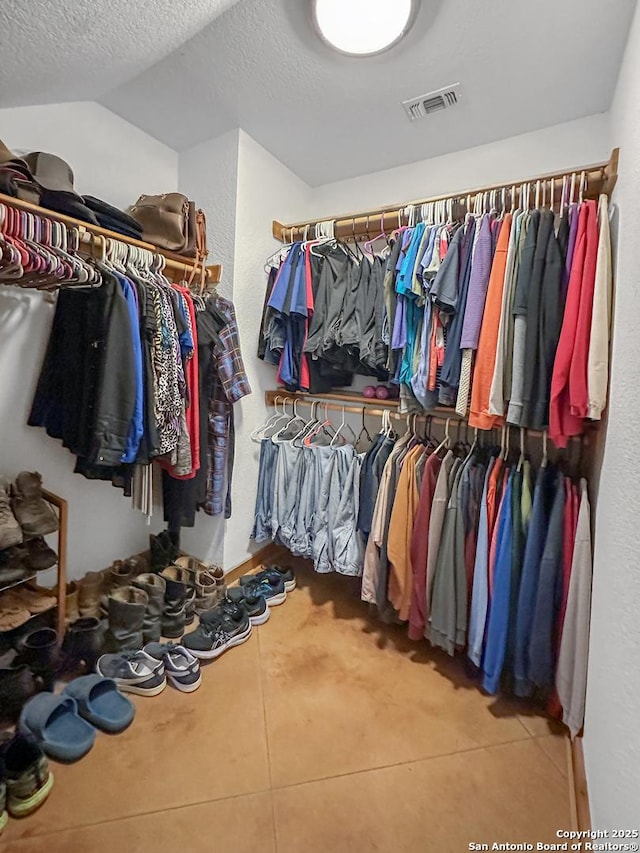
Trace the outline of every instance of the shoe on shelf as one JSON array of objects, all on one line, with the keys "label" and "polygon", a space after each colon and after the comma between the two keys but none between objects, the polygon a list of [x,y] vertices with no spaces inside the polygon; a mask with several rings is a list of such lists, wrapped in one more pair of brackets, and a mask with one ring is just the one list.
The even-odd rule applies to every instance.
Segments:
[{"label": "shoe on shelf", "polygon": [[0,633],[11,631],[25,624],[31,618],[31,614],[24,604],[16,602],[15,598],[9,596],[7,592],[0,596]]},{"label": "shoe on shelf", "polygon": [[296,581],[294,571],[289,567],[273,566],[265,567],[254,575],[249,574],[241,577],[238,582],[242,585],[255,581],[262,581],[266,579],[273,580],[277,583],[281,579],[284,583],[285,589],[288,594],[296,588]]},{"label": "shoe on shelf", "polygon": [[59,526],[58,518],[52,507],[45,500],[42,495],[42,478],[38,472],[29,472],[23,471],[18,476],[12,490],[11,506],[14,514],[21,527],[24,536],[43,536],[58,530]]},{"label": "shoe on shelf", "polygon": [[187,649],[183,646],[178,644],[153,642],[146,645],[143,650],[151,657],[164,664],[166,676],[169,682],[180,691],[188,693],[193,692],[200,686],[202,680],[199,660]]},{"label": "shoe on shelf", "polygon": [[33,571],[28,568],[24,561],[27,553],[24,546],[14,546],[0,552],[0,589],[5,588],[25,578],[33,575]]},{"label": "shoe on shelf", "polygon": [[7,792],[7,808],[10,815],[19,818],[29,815],[45,802],[49,795],[53,786],[54,780],[42,748],[32,736],[18,732],[3,746],[0,755],[4,763],[4,775]]},{"label": "shoe on shelf", "polygon": [[6,481],[0,479],[0,549],[6,549],[22,543],[23,539],[22,529],[11,508],[9,496],[9,486]]},{"label": "shoe on shelf", "polygon": [[246,597],[256,598],[257,597],[264,597],[269,607],[281,605],[286,601],[287,595],[283,579],[278,580],[274,577],[259,580],[256,575],[253,580],[248,581],[239,586],[227,589],[227,597],[233,601],[239,601]]},{"label": "shoe on shelf", "polygon": [[27,551],[24,561],[28,567],[35,571],[43,571],[55,566],[58,560],[58,556],[54,550],[49,547],[42,536],[37,536],[25,540],[24,545]]},{"label": "shoe on shelf", "polygon": [[183,638],[183,645],[197,658],[208,660],[217,658],[229,648],[242,644],[250,638],[252,631],[252,626],[247,616],[242,622],[237,622],[223,614],[219,619],[203,620],[197,629]]},{"label": "shoe on shelf", "polygon": [[22,586],[14,588],[5,594],[6,598],[27,608],[32,615],[42,613],[56,606],[57,600],[50,590],[34,588],[23,584]]},{"label": "shoe on shelf", "polygon": [[101,655],[96,664],[96,672],[103,677],[113,679],[120,690],[138,695],[155,696],[162,692],[167,687],[167,680],[163,663],[153,658],[143,650]]}]

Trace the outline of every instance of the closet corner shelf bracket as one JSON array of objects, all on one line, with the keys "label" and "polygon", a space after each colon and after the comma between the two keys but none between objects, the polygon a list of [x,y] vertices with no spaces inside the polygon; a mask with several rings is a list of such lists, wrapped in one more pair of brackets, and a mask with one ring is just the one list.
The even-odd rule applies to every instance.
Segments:
[{"label": "closet corner shelf bracket", "polygon": [[[166,260],[166,270],[183,275],[188,275],[196,264],[194,258],[186,257],[170,252],[161,249],[152,244],[131,238],[117,232],[97,226],[25,201],[0,193],[0,203],[7,206],[30,212],[38,216],[60,222],[78,229],[80,233],[90,235],[92,247],[99,242],[93,238],[101,237],[115,240],[128,245],[144,249],[153,253],[162,255]],[[215,284],[220,283],[222,272],[222,265],[211,265],[206,267],[208,283]]]},{"label": "closet corner shelf bracket", "polygon": [[[469,204],[473,205],[476,195],[513,186],[549,182],[555,182],[555,201],[560,201],[562,193],[562,178],[568,174],[585,175],[587,185],[586,198],[597,198],[602,192],[610,197],[616,185],[618,174],[619,148],[614,148],[608,161],[576,167],[523,179],[504,181],[502,183],[419,200],[403,204],[391,204],[381,208],[324,218],[333,223],[335,237],[349,240],[371,238],[379,234],[381,220],[388,225],[390,231],[402,224],[406,219],[406,209],[449,199],[467,199]],[[285,225],[274,219],[272,226],[273,237],[282,242],[304,239],[316,222],[302,222]]]}]

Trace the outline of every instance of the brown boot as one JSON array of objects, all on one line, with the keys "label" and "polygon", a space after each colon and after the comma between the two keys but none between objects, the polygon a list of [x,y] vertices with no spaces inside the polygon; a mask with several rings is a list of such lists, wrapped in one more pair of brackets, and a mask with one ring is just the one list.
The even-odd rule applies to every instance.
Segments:
[{"label": "brown boot", "polygon": [[78,601],[79,597],[79,591],[78,584],[74,581],[67,583],[66,590],[65,619],[66,624],[70,624],[80,618]]},{"label": "brown boot", "polygon": [[42,536],[57,531],[59,527],[59,521],[52,507],[42,497],[42,476],[37,472],[32,473],[23,471],[18,476],[12,490],[13,496],[11,502],[13,512],[22,529],[24,536]]},{"label": "brown boot", "polygon": [[81,617],[100,617],[100,602],[103,580],[101,572],[90,572],[78,582],[78,610]]}]

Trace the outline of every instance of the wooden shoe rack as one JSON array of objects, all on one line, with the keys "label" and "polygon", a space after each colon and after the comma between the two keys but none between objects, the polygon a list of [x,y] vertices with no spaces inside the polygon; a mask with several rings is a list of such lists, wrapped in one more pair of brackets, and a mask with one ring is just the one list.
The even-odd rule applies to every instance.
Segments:
[{"label": "wooden shoe rack", "polygon": [[[61,497],[43,488],[42,493],[44,499],[53,506],[58,516],[59,526],[57,533],[58,538],[57,547],[57,580],[55,588],[52,592],[56,598],[56,620],[55,625],[59,637],[63,636],[65,627],[66,579],[66,565],[68,509],[67,501]],[[37,573],[33,571],[17,581],[0,585],[0,593],[8,589],[14,588],[36,579]]]}]

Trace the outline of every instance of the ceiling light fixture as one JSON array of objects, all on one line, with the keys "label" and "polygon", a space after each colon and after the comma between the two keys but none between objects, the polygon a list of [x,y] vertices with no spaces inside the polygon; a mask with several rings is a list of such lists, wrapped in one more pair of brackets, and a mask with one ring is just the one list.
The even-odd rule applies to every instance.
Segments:
[{"label": "ceiling light fixture", "polygon": [[418,0],[313,0],[313,11],[316,26],[322,38],[333,48],[343,53],[355,56],[371,56],[387,50],[398,42],[406,33],[413,22],[417,10]]}]

